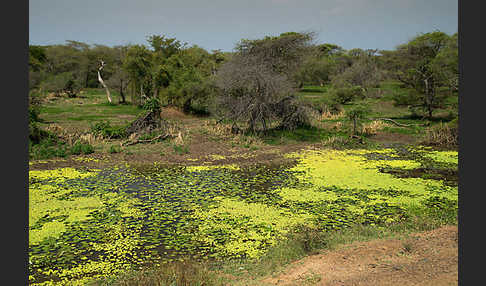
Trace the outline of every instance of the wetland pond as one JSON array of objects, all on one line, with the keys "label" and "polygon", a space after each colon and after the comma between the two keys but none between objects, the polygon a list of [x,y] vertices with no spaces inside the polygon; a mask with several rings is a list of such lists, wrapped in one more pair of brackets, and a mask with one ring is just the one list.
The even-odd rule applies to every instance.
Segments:
[{"label": "wetland pond", "polygon": [[[284,155],[296,161],[290,166],[268,166],[264,164],[252,166],[223,165],[203,166],[165,166],[154,164],[143,168],[126,165],[101,169],[69,168],[29,171],[29,283],[33,285],[82,285],[88,281],[186,258],[197,259],[258,258],[270,247],[285,238],[286,234],[298,225],[305,225],[327,231],[343,228],[355,223],[383,225],[399,221],[407,216],[410,209],[420,207],[457,207],[458,192],[457,183],[457,151],[435,151],[418,147],[405,147],[401,149],[360,150],[310,150]],[[413,170],[434,170],[442,175],[444,170],[456,174],[455,179],[435,176]]]}]

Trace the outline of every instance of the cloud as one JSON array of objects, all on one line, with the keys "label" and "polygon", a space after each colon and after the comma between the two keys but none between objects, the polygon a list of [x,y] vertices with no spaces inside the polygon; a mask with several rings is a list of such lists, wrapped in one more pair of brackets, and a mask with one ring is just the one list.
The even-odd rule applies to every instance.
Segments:
[{"label": "cloud", "polygon": [[269,0],[272,2],[270,3],[277,4],[287,4],[291,2],[293,0]]}]

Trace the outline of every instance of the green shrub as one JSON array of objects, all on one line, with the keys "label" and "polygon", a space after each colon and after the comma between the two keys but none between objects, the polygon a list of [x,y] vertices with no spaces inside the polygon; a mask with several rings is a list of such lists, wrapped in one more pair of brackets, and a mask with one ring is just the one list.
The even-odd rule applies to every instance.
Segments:
[{"label": "green shrub", "polygon": [[40,122],[39,113],[39,108],[36,106],[30,105],[28,109],[29,121],[30,122]]},{"label": "green shrub", "polygon": [[110,145],[109,153],[119,153],[121,150],[119,146],[113,145],[111,147]]},{"label": "green shrub", "polygon": [[175,153],[181,155],[190,153],[189,152],[188,148],[187,146],[173,145],[173,148]]},{"label": "green shrub", "polygon": [[48,159],[54,157],[66,157],[68,154],[68,148],[64,142],[59,142],[57,138],[56,138],[52,134],[48,133],[47,137],[40,139],[42,140],[35,144],[33,142],[29,142],[30,144],[29,153],[29,157],[33,159]]},{"label": "green shrub", "polygon": [[30,141],[34,144],[38,144],[42,139],[47,137],[51,134],[39,128],[37,122],[39,122],[42,120],[38,117],[40,113],[38,105],[34,105],[32,104],[28,106],[29,128],[29,141]]},{"label": "green shrub", "polygon": [[370,107],[364,104],[360,104],[347,111],[346,110],[346,115],[349,120],[353,122],[353,135],[356,134],[357,127],[360,122],[360,120],[364,119],[370,112]]},{"label": "green shrub", "polygon": [[139,140],[150,140],[154,138],[160,134],[156,131],[152,131],[154,132],[145,133],[140,135]]},{"label": "green shrub", "polygon": [[348,103],[356,99],[357,98],[363,98],[364,94],[362,88],[358,86],[354,86],[356,87],[347,87],[335,89],[331,92],[331,98],[335,103],[344,104]]},{"label": "green shrub", "polygon": [[87,143],[82,143],[78,141],[71,147],[71,154],[77,155],[82,154],[90,154],[94,152],[94,150],[93,146]]},{"label": "green shrub", "polygon": [[150,111],[159,111],[161,110],[161,106],[160,101],[156,98],[150,98],[152,99],[148,99],[142,106],[143,109]]},{"label": "green shrub", "polygon": [[90,127],[92,133],[96,135],[100,135],[104,137],[104,138],[115,139],[122,138],[126,137],[126,127],[124,126],[111,126],[109,122],[107,121],[104,121],[96,123]]},{"label": "green shrub", "polygon": [[29,142],[32,142],[32,144],[39,144],[42,139],[42,138],[47,136],[45,131],[41,130],[38,125],[35,121],[31,121],[30,123],[29,121]]}]

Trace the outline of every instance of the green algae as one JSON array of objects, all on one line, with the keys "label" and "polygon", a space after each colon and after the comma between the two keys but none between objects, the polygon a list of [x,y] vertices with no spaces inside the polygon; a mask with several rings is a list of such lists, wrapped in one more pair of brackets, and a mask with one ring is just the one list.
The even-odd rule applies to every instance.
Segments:
[{"label": "green algae", "polygon": [[[311,219],[310,215],[292,213],[288,210],[259,203],[249,203],[239,200],[224,198],[218,198],[218,203],[217,207],[207,210],[196,210],[193,218],[206,222],[199,226],[198,232],[200,237],[198,239],[207,244],[216,246],[215,251],[225,256],[246,256],[252,258],[258,257],[264,253],[266,247],[273,245],[295,225],[302,224]],[[220,233],[224,233],[225,243],[220,243],[216,240],[220,237],[211,236],[212,233]]]},{"label": "green algae", "polygon": [[424,155],[425,156],[437,162],[441,163],[454,164],[458,165],[458,152],[456,151],[433,151],[429,152],[425,152]]},{"label": "green algae", "polygon": [[303,180],[308,181],[317,186],[323,186],[336,187],[342,189],[359,189],[364,190],[387,189],[391,189],[407,191],[413,194],[425,194],[431,190],[442,190],[445,192],[453,191],[450,187],[445,185],[440,181],[417,178],[397,178],[389,174],[380,172],[379,169],[383,167],[397,167],[407,169],[412,169],[420,166],[420,163],[409,160],[367,160],[363,155],[367,153],[367,150],[346,151],[330,150],[313,150],[291,155],[293,157],[299,157],[300,161],[298,165],[290,170],[305,172],[299,177]]}]

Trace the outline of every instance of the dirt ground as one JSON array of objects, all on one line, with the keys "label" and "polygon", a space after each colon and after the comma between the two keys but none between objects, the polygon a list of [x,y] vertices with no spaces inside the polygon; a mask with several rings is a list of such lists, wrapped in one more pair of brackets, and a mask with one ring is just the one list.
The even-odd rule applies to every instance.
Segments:
[{"label": "dirt ground", "polygon": [[266,285],[323,285],[329,286],[368,285],[399,285],[403,286],[410,285],[436,286],[449,285],[458,285],[458,226],[446,226],[435,230],[410,235],[405,239],[375,240],[350,244],[336,250],[323,252],[319,254],[307,257],[291,264],[279,274],[262,280]]}]

